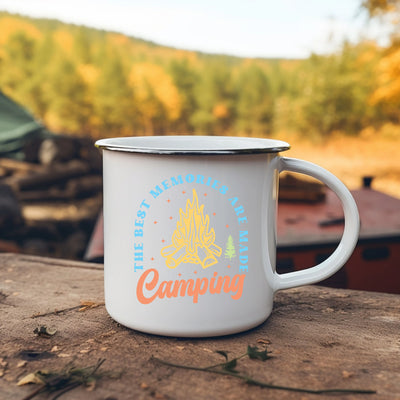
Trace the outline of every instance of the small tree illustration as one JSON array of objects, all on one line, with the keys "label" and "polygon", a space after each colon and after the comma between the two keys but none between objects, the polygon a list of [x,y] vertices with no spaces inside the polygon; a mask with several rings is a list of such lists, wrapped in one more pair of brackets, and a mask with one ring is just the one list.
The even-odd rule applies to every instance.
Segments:
[{"label": "small tree illustration", "polygon": [[236,253],[234,244],[233,239],[231,235],[229,235],[226,245],[226,249],[224,254],[226,259],[232,260],[235,256],[236,258]]}]

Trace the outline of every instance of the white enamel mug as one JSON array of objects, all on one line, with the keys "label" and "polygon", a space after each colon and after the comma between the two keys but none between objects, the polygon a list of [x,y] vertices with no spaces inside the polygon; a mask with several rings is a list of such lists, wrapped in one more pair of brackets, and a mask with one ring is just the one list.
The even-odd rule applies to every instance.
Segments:
[{"label": "white enamel mug", "polygon": [[[289,149],[289,144],[278,140],[233,137],[181,136],[128,137],[98,140],[96,145],[103,150],[104,176],[104,248],[105,302],[108,313],[117,321],[128,327],[148,333],[173,336],[194,337],[225,335],[247,330],[264,322],[272,311],[274,293],[279,290],[315,283],[327,278],[343,266],[354,250],[359,234],[359,217],[356,205],[350,193],[341,181],[323,168],[303,160],[281,157],[279,152]],[[345,218],[344,232],[340,244],[330,257],[318,265],[308,269],[282,274],[276,273],[276,216],[279,174],[283,171],[299,172],[319,179],[335,192],[341,200]]]}]

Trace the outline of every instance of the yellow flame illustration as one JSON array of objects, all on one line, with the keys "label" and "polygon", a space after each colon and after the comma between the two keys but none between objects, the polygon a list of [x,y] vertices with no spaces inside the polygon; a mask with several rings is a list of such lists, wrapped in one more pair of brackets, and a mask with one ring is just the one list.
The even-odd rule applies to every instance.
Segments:
[{"label": "yellow flame illustration", "polygon": [[205,269],[219,262],[216,257],[221,255],[222,249],[214,243],[215,239],[215,233],[213,228],[209,229],[209,216],[203,213],[204,205],[199,206],[198,201],[198,197],[195,189],[193,189],[193,200],[188,199],[186,205],[186,209],[185,213],[181,208],[179,209],[180,219],[172,236],[172,244],[161,249],[161,254],[166,260],[167,267],[172,269],[183,263],[199,264]]}]

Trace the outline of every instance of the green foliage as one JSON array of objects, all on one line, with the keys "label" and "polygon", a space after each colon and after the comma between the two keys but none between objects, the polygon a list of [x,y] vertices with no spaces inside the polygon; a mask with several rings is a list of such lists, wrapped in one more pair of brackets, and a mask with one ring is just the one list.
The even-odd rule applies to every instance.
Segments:
[{"label": "green foliage", "polygon": [[78,367],[71,363],[67,364],[64,369],[60,371],[40,370],[30,373],[17,382],[18,387],[29,384],[35,384],[39,386],[22,399],[29,400],[46,394],[49,399],[50,394],[53,400],[60,398],[64,394],[73,390],[78,387],[83,386],[90,390],[94,389],[96,382],[104,378],[109,378],[118,379],[122,374],[121,372],[99,371],[106,359],[100,359],[95,365],[84,367]]},{"label": "green foliage", "polygon": [[195,88],[196,108],[191,118],[191,122],[196,130],[203,133],[207,132],[211,134],[223,134],[229,131],[232,127],[234,116],[234,112],[235,94],[232,79],[232,74],[231,70],[224,62],[218,59],[208,61],[202,69],[201,74],[201,79],[198,80]]},{"label": "green foliage", "polygon": [[99,75],[95,83],[93,99],[92,99],[94,118],[93,124],[96,131],[95,136],[99,137],[107,135],[112,136],[119,136],[129,132],[124,132],[128,126],[134,126],[135,120],[135,114],[133,96],[132,92],[127,84],[127,78],[121,62],[116,54],[109,54],[104,60],[100,70]]},{"label": "green foliage", "polygon": [[344,131],[350,133],[358,133],[364,126],[368,126],[371,110],[368,106],[368,99],[372,91],[373,78],[372,74],[373,62],[365,63],[360,62],[361,47],[352,47],[346,43],[341,53],[329,56],[311,56],[307,62],[306,67],[309,72],[303,86],[303,101],[302,111],[304,118],[303,130],[314,130],[318,133],[325,136],[334,131]]},{"label": "green foliage", "polygon": [[262,69],[255,65],[251,65],[243,69],[240,73],[236,83],[237,89],[236,113],[237,111],[236,127],[238,131],[247,135],[254,134],[260,136],[265,136],[270,132],[273,118],[274,101],[270,84],[269,79]]},{"label": "green foliage", "polygon": [[85,127],[85,123],[89,115],[88,105],[86,99],[86,87],[82,79],[72,62],[68,59],[61,57],[54,61],[47,77],[47,85],[48,91],[46,92],[48,108],[47,109],[47,117],[51,120],[53,125],[70,132],[77,132]]},{"label": "green foliage", "polygon": [[272,357],[268,355],[268,353],[267,349],[261,350],[256,346],[252,346],[248,345],[247,350],[247,354],[250,359],[257,359],[262,361],[266,361],[268,359]]},{"label": "green foliage", "polygon": [[4,56],[2,58],[0,73],[1,73],[1,85],[8,90],[13,92],[15,97],[20,101],[24,99],[27,91],[27,83],[33,76],[35,71],[33,69],[35,53],[35,41],[23,32],[15,32],[9,36],[3,47]]},{"label": "green foliage", "polygon": [[174,131],[178,133],[188,133],[194,131],[194,126],[191,122],[191,118],[196,109],[196,100],[195,91],[196,83],[199,79],[199,76],[195,70],[190,65],[187,59],[183,60],[174,60],[170,63],[169,70],[173,81],[180,94],[182,101],[181,115],[174,124]]},{"label": "green foliage", "polygon": [[[96,137],[146,134],[181,134],[186,133],[260,136],[273,135],[282,131],[293,131],[316,137],[326,137],[336,130],[354,134],[367,127],[383,125],[387,121],[398,123],[398,88],[397,69],[399,54],[397,45],[388,57],[375,44],[363,43],[356,45],[344,44],[340,52],[327,56],[313,55],[306,60],[250,59],[177,50],[119,34],[47,20],[33,19],[0,12],[0,89],[27,108],[45,123],[50,130],[79,134],[86,133]],[[364,2],[372,7],[378,7],[376,2]]]}]

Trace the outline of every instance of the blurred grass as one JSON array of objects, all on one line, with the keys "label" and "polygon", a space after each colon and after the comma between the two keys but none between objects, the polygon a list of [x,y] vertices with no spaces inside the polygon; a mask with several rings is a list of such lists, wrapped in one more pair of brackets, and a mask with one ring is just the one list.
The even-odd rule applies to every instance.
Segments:
[{"label": "blurred grass", "polygon": [[322,166],[334,174],[345,183],[349,189],[356,189],[362,187],[362,177],[367,176],[374,176],[372,188],[390,195],[400,198],[400,128],[392,125],[383,126],[378,132],[372,128],[365,129],[356,137],[344,135],[343,133],[335,133],[328,139],[315,142],[293,134],[282,134],[275,137],[285,140],[291,144],[291,149],[281,155],[285,156],[304,159]]}]

